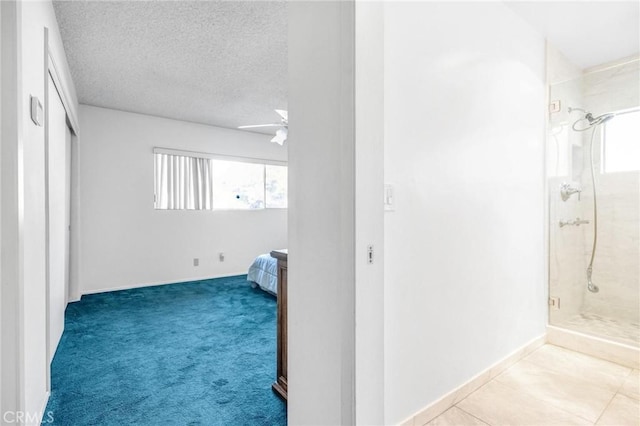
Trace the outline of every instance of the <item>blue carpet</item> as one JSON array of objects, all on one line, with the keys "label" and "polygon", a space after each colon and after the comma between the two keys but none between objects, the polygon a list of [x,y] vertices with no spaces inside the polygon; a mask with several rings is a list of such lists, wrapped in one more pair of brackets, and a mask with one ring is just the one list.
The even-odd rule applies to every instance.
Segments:
[{"label": "blue carpet", "polygon": [[52,393],[46,410],[53,415],[55,425],[73,426],[94,425],[286,425],[286,406],[270,389],[275,377],[276,325],[276,301],[274,297],[250,287],[245,276],[231,277],[89,295],[67,307],[65,330],[52,365]]}]

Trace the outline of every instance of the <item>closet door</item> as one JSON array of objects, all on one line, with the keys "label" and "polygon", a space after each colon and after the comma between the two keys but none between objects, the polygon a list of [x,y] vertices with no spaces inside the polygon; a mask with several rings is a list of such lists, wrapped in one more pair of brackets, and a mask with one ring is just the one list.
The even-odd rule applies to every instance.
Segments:
[{"label": "closet door", "polygon": [[64,329],[64,315],[68,299],[69,255],[70,171],[70,132],[66,123],[66,113],[53,81],[49,75],[48,102],[49,112],[48,117],[47,178],[48,210],[48,261],[49,295],[49,360],[52,360]]}]

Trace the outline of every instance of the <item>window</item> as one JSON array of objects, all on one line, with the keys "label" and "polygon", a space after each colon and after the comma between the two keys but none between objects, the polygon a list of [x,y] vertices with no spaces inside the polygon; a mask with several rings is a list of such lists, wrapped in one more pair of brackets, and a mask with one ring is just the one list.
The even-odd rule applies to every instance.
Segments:
[{"label": "window", "polygon": [[267,208],[287,208],[287,200],[288,188],[287,184],[288,168],[285,166],[265,165],[265,200]]},{"label": "window", "polygon": [[287,167],[282,165],[265,164],[252,159],[223,159],[205,154],[193,154],[181,155],[180,151],[158,149],[154,151],[155,171],[155,209],[197,210],[251,210],[269,208],[287,208]]},{"label": "window", "polygon": [[264,164],[246,163],[233,161],[213,160],[213,192],[214,196],[213,209],[240,209],[244,210],[257,209],[265,208],[264,176]]},{"label": "window", "polygon": [[633,111],[635,112],[620,113],[614,118],[604,124],[603,151],[603,172],[608,173],[640,170],[640,111]]}]

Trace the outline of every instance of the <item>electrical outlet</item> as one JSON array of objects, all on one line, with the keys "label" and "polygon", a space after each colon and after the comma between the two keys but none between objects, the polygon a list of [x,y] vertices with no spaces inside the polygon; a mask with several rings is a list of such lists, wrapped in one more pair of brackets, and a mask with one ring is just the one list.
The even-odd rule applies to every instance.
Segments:
[{"label": "electrical outlet", "polygon": [[194,258],[193,261],[193,266],[199,266],[199,258]]},{"label": "electrical outlet", "polygon": [[225,258],[225,256],[224,252],[220,252],[219,255],[219,260],[220,262],[224,262]]}]

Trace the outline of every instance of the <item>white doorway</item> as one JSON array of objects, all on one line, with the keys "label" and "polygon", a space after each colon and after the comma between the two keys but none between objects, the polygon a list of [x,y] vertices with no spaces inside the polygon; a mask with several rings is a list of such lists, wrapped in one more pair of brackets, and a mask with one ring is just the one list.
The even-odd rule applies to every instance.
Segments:
[{"label": "white doorway", "polygon": [[46,172],[47,210],[47,254],[49,309],[49,337],[48,348],[49,364],[53,359],[55,352],[64,330],[64,316],[69,296],[70,233],[70,210],[71,132],[67,124],[67,115],[62,101],[51,75],[48,75],[48,112]]}]

